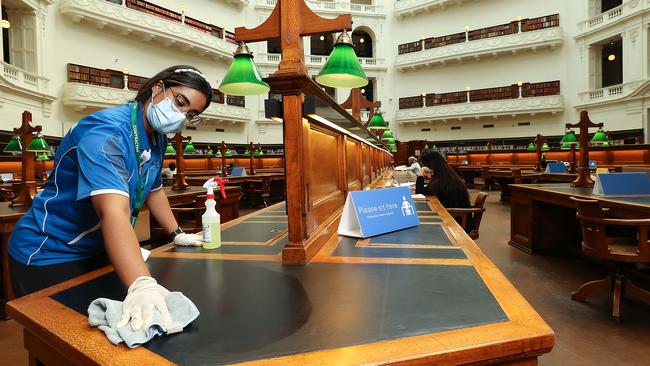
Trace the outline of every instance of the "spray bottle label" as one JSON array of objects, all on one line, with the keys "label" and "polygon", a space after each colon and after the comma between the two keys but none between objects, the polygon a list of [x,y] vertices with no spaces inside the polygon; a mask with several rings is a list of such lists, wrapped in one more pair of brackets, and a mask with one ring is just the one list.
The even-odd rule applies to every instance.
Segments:
[{"label": "spray bottle label", "polygon": [[211,243],[212,241],[212,232],[211,228],[212,224],[208,223],[204,223],[202,226],[203,232],[202,230],[203,238],[203,242],[207,243]]}]

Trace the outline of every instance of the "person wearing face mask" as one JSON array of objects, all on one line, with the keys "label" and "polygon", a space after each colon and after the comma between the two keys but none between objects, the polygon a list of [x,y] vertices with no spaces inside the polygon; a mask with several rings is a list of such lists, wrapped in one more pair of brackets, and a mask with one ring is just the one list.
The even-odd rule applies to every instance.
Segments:
[{"label": "person wearing face mask", "polygon": [[113,108],[99,111],[80,120],[64,137],[54,159],[54,169],[42,192],[35,197],[31,208],[15,226],[9,241],[10,267],[14,290],[17,296],[23,296],[98,268],[110,263],[128,292],[124,305],[123,323],[130,322],[134,330],[150,321],[153,309],[158,309],[166,320],[170,320],[163,298],[167,291],[152,278],[144,262],[134,228],[140,207],[146,203],[156,221],[169,233],[177,245],[201,245],[200,235],[182,233],[173,215],[162,186],[161,169],[168,134],[179,132],[186,125],[200,122],[199,114],[209,106],[212,94],[211,86],[204,75],[193,66],[179,65],[162,71],[147,81],[141,88],[132,102]]}]

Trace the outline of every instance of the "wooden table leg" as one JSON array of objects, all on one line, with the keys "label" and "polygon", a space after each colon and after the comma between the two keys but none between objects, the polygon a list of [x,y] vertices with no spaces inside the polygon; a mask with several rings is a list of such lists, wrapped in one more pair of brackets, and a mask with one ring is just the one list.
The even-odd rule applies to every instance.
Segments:
[{"label": "wooden table leg", "polygon": [[2,252],[0,254],[2,261],[1,276],[2,274],[2,286],[0,296],[0,319],[4,320],[8,319],[5,308],[6,301],[7,302],[14,299],[15,297],[12,285],[9,266],[8,243],[9,237],[14,226],[14,223],[2,223],[0,226],[0,240]]}]

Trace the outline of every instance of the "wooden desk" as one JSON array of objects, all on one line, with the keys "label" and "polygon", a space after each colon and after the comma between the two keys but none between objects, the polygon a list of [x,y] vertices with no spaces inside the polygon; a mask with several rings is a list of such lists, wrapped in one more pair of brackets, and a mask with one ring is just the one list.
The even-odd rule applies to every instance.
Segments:
[{"label": "wooden desk", "polygon": [[[216,208],[221,216],[221,222],[224,223],[239,217],[239,208],[240,186],[225,186],[226,199],[222,198],[218,191],[215,192]],[[197,198],[197,196],[207,194],[204,188],[196,186],[190,186],[185,190],[172,190],[171,187],[164,187],[165,193],[166,193],[171,206],[188,205],[192,205]],[[203,182],[208,179],[207,177]]]},{"label": "wooden desk", "polygon": [[578,247],[581,239],[580,226],[576,218],[576,204],[568,197],[574,197],[599,200],[602,206],[611,208],[610,213],[615,216],[627,218],[646,218],[650,216],[650,196],[623,197],[601,196],[592,195],[592,188],[580,188],[572,187],[568,184],[546,184],[510,185],[511,199],[511,237],[509,244],[529,253],[533,253],[568,245]]},{"label": "wooden desk", "polygon": [[501,201],[508,201],[510,198],[510,191],[509,186],[513,184],[532,183],[551,183],[555,182],[560,183],[569,183],[574,181],[577,175],[573,173],[541,173],[530,170],[520,170],[518,174],[516,169],[507,169],[503,170],[493,169],[483,171],[483,177],[486,181],[493,180],[499,185],[501,192]]},{"label": "wooden desk", "polygon": [[2,246],[1,256],[2,264],[0,268],[0,273],[2,277],[2,288],[0,292],[0,319],[6,319],[5,306],[5,302],[15,298],[11,282],[9,270],[9,264],[8,245],[9,237],[16,223],[24,214],[30,208],[27,206],[11,207],[9,206],[10,202],[0,202],[0,242]]},{"label": "wooden desk", "polygon": [[194,301],[202,314],[182,333],[155,339],[144,346],[133,350],[110,344],[101,331],[88,327],[85,311],[90,301],[99,296],[122,300],[125,293],[110,266],[9,303],[10,314],[24,327],[25,346],[33,363],[36,357],[48,364],[116,364],[163,365],[181,362],[186,365],[240,363],[260,365],[468,364],[536,365],[538,356],[551,350],[555,341],[553,332],[437,201],[433,198],[415,203],[421,223],[418,227],[361,240],[331,234],[311,262],[304,266],[281,266],[281,249],[287,242],[285,205],[281,203],[222,225],[223,246],[215,250],[163,246],[154,251],[147,264],[153,275],[168,289],[181,291]]}]

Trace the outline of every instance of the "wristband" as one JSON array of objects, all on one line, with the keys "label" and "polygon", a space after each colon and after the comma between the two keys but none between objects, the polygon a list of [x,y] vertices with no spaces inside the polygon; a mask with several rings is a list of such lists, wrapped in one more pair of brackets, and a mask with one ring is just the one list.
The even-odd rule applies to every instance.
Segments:
[{"label": "wristband", "polygon": [[180,234],[183,234],[184,233],[182,229],[179,226],[176,230],[171,233],[170,232],[170,236],[174,237]]}]

